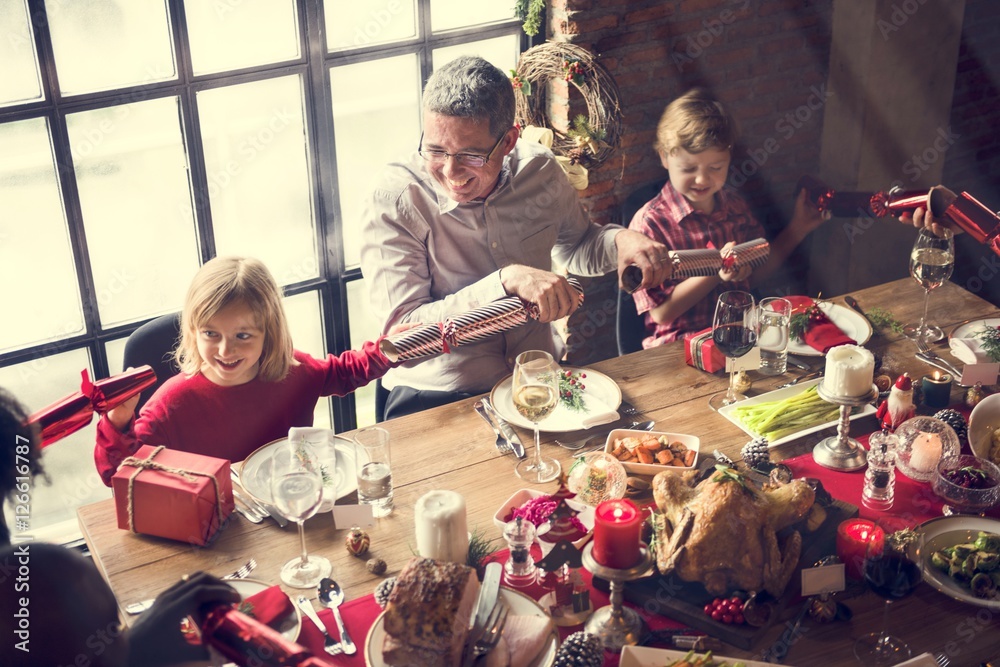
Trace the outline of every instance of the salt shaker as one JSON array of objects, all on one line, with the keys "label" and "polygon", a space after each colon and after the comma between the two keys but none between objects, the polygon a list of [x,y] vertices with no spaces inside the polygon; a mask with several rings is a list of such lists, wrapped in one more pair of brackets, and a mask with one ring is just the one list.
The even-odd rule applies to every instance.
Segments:
[{"label": "salt shaker", "polygon": [[510,555],[504,567],[505,577],[508,585],[512,587],[525,587],[531,585],[535,580],[536,567],[530,551],[535,539],[536,529],[530,521],[526,521],[520,516],[505,525],[503,536],[508,545]]},{"label": "salt shaker", "polygon": [[862,501],[865,507],[877,510],[886,510],[892,507],[894,496],[895,470],[895,459],[897,449],[900,443],[897,436],[885,429],[872,435],[869,442],[868,467],[865,474]]}]

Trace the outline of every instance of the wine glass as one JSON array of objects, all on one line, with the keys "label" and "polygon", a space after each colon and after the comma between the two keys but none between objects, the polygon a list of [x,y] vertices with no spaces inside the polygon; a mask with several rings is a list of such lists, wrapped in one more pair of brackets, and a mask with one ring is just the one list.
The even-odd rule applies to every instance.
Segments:
[{"label": "wine glass", "polygon": [[864,569],[864,578],[872,592],[885,599],[881,631],[869,633],[860,637],[854,645],[855,656],[865,665],[882,666],[895,665],[910,658],[911,652],[906,642],[888,633],[888,614],[891,603],[906,597],[913,592],[922,579],[921,569],[914,560],[922,549],[922,535],[918,533],[917,541],[898,549],[889,538],[892,531],[890,527],[881,531],[874,531],[866,542]]},{"label": "wine glass", "polygon": [[555,409],[559,400],[559,365],[548,352],[534,350],[523,352],[516,357],[512,380],[512,398],[515,408],[521,416],[534,423],[535,453],[533,459],[526,459],[518,463],[515,469],[517,475],[523,479],[537,483],[544,483],[555,479],[561,471],[560,463],[552,458],[542,458],[540,450],[539,423]]},{"label": "wine glass", "polygon": [[313,588],[324,578],[329,576],[332,570],[329,560],[321,556],[309,555],[306,550],[304,530],[304,521],[315,514],[323,498],[323,484],[319,459],[315,450],[310,444],[303,442],[285,442],[277,447],[271,459],[271,491],[273,503],[284,516],[298,525],[301,548],[301,555],[285,563],[280,572],[281,581],[290,587],[299,588]]},{"label": "wine glass", "polygon": [[910,259],[910,275],[925,289],[925,299],[923,315],[919,323],[904,326],[904,335],[912,339],[918,339],[928,343],[941,340],[944,334],[940,327],[927,323],[927,316],[930,291],[939,287],[951,276],[954,266],[954,243],[953,232],[945,227],[939,236],[929,229],[923,228],[919,233],[914,243]]},{"label": "wine glass", "polygon": [[[758,331],[757,327],[758,315],[753,295],[742,291],[727,291],[718,296],[713,322],[713,339],[717,347],[728,359],[735,359],[743,356],[753,348],[757,340]],[[710,406],[715,410],[747,398],[734,390],[735,371],[731,370],[728,390],[710,397]]]}]

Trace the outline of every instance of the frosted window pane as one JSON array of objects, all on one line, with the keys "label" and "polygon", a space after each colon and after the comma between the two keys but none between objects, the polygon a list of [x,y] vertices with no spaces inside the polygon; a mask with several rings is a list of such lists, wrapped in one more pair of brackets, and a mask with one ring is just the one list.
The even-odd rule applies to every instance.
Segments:
[{"label": "frosted window pane", "polygon": [[67,115],[68,127],[101,322],[106,327],[179,309],[188,285],[199,265],[189,182],[177,98],[165,98]]},{"label": "frosted window pane", "polygon": [[359,264],[362,204],[370,193],[374,177],[383,170],[387,163],[416,150],[419,138],[420,77],[416,55],[406,55],[332,68],[330,72],[333,106],[338,182],[346,265],[350,267]]},{"label": "frosted window pane", "polygon": [[281,284],[285,285],[319,275],[311,187],[313,178],[309,170],[303,111],[301,79],[296,75],[198,92],[198,103],[216,245],[219,256],[232,254],[256,257],[265,263]]},{"label": "frosted window pane", "polygon": [[0,313],[4,314],[4,324],[0,329],[0,352],[82,333],[84,329],[82,309],[67,225],[61,201],[46,119],[36,118],[17,122],[0,124],[0,286]]},{"label": "frosted window pane", "polygon": [[3,75],[0,79],[0,107],[12,103],[24,102],[41,99],[42,95],[33,34],[29,24],[27,8],[23,0],[8,0],[0,4],[0,35],[4,36],[0,41],[0,71]]},{"label": "frosted window pane", "polygon": [[[306,292],[284,299],[284,306],[295,349],[309,354],[320,359],[326,356],[323,331],[321,306],[318,292]],[[321,398],[317,404],[314,416],[314,427],[331,428],[331,398]]]},{"label": "frosted window pane", "polygon": [[[352,347],[356,349],[361,347],[365,341],[374,341],[380,334],[381,323],[371,314],[371,309],[367,307],[368,301],[367,287],[363,279],[348,282],[346,287],[347,293],[350,324],[349,328]],[[360,388],[355,393],[357,422],[359,427],[375,424],[375,391],[376,383],[372,382],[368,386]]]},{"label": "frosted window pane", "polygon": [[514,3],[510,0],[479,0],[472,2],[465,0],[430,0],[431,8],[431,25],[434,32],[470,26],[480,25],[514,18]]},{"label": "frosted window pane", "polygon": [[362,47],[414,37],[416,33],[414,0],[356,0],[352,2],[344,2],[340,0],[326,0],[324,4],[328,49],[333,50]]},{"label": "frosted window pane", "polygon": [[176,74],[165,0],[45,0],[60,89],[64,95],[85,93],[173,79]]},{"label": "frosted window pane", "polygon": [[[96,416],[90,425],[45,448],[41,462],[52,481],[51,486],[45,484],[42,478],[35,478],[31,492],[30,528],[35,529],[58,522],[73,519],[78,506],[111,497],[110,489],[105,486],[96,472],[93,457],[97,421]],[[84,368],[91,370],[88,351],[81,349],[36,359],[17,365],[0,369],[0,385],[14,395],[31,413],[47,406],[80,388],[80,373]],[[10,512],[4,512],[7,519],[11,517]]]},{"label": "frosted window pane", "polygon": [[435,49],[432,55],[432,61],[434,70],[462,55],[472,55],[482,57],[505,73],[515,69],[520,52],[518,39],[516,35],[510,35],[479,41]]},{"label": "frosted window pane", "polygon": [[194,72],[196,75],[243,68],[299,58],[299,34],[294,0],[271,0],[252,2],[235,2],[196,0],[185,0],[185,11]]}]

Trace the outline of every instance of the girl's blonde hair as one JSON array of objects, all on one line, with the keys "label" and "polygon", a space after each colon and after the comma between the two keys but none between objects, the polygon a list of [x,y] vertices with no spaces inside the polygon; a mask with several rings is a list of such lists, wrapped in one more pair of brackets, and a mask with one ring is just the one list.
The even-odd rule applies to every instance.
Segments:
[{"label": "girl's blonde hair", "polygon": [[186,296],[181,323],[181,338],[174,355],[177,363],[183,373],[190,376],[198,372],[204,362],[197,348],[197,334],[219,311],[233,304],[243,304],[253,312],[256,326],[263,332],[264,338],[257,377],[264,381],[277,381],[283,379],[294,362],[292,341],[282,303],[282,295],[272,275],[265,265],[257,259],[240,257],[217,257],[204,264],[193,279]]},{"label": "girl's blonde hair", "polygon": [[712,97],[704,89],[695,88],[671,102],[666,108],[658,124],[654,148],[663,155],[669,155],[678,149],[683,149],[694,155],[708,149],[731,149],[737,139],[738,131],[734,120],[723,105]]}]

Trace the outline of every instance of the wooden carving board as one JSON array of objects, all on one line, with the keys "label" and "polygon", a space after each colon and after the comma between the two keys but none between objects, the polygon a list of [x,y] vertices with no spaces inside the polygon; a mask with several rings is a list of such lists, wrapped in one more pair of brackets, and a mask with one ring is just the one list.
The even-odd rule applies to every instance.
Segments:
[{"label": "wooden carving board", "polygon": [[[775,611],[768,626],[757,628],[746,625],[729,625],[715,621],[705,614],[702,608],[715,597],[707,592],[701,584],[680,581],[675,575],[665,576],[656,575],[632,581],[626,583],[624,593],[626,600],[637,605],[647,612],[669,617],[739,648],[751,650],[770,625],[782,619],[785,608],[799,598],[800,582],[799,570],[804,567],[811,567],[821,558],[835,553],[836,530],[841,521],[858,515],[858,507],[835,499],[832,504],[826,508],[827,518],[817,530],[811,533],[803,533],[803,546],[798,567],[783,596],[774,602]],[[593,583],[598,589],[607,591],[609,586],[607,581],[594,576]]]}]

